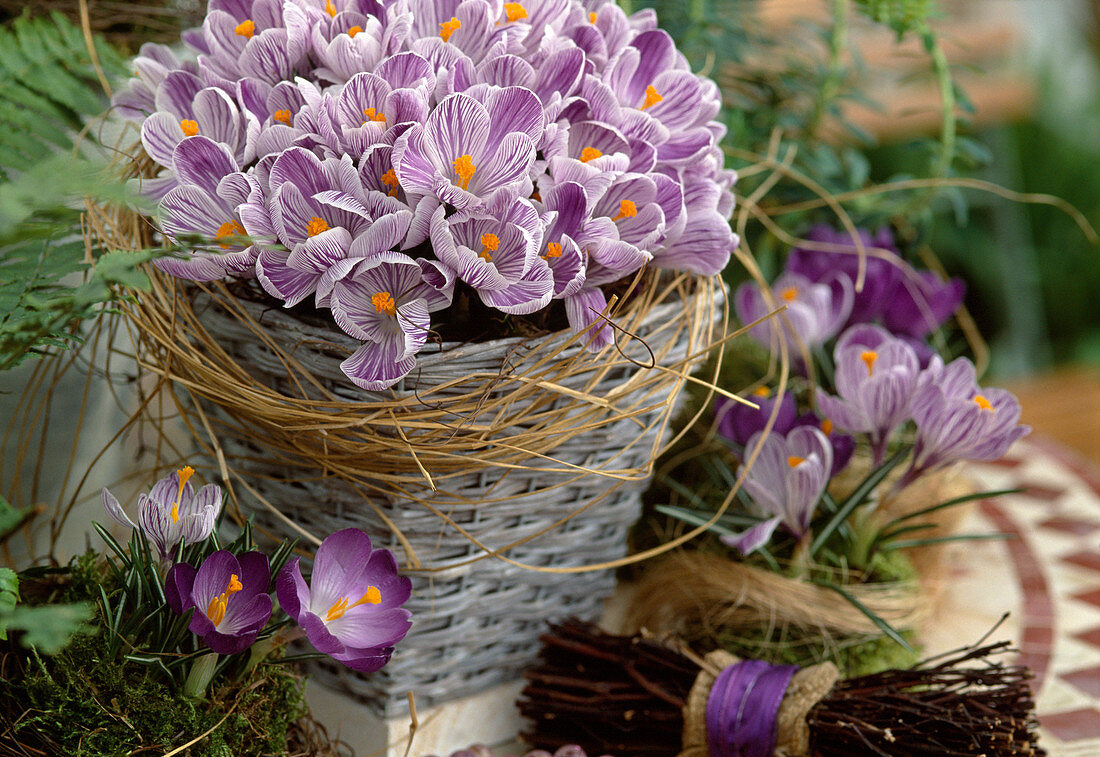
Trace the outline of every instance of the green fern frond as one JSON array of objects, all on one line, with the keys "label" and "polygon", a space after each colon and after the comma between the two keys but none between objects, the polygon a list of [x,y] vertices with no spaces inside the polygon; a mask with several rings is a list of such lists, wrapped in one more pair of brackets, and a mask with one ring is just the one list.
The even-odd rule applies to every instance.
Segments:
[{"label": "green fern frond", "polygon": [[[46,17],[22,17],[0,29],[0,121],[7,126],[0,133],[0,177],[8,180],[59,150],[71,150],[87,119],[104,111],[107,101],[81,29],[59,14]],[[93,44],[104,76],[117,79],[125,73],[123,58],[112,48],[100,39]]]},{"label": "green fern frond", "polygon": [[[0,130],[0,370],[10,369],[29,356],[71,344],[77,323],[99,313],[115,296],[115,285],[142,284],[145,278],[137,269],[149,254],[100,253],[87,249],[80,233],[80,210],[85,196],[114,201],[125,200],[125,187],[119,180],[107,180],[102,166],[74,148],[87,122],[104,111],[108,104],[82,30],[57,13],[49,17],[22,17],[0,28],[0,120],[6,127]],[[125,72],[121,55],[99,38],[93,42],[103,75],[118,78]],[[84,134],[85,145],[93,135]]]}]

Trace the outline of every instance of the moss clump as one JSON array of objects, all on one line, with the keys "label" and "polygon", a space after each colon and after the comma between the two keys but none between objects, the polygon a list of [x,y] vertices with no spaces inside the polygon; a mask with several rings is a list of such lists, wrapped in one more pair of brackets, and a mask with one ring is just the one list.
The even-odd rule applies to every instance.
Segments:
[{"label": "moss clump", "polygon": [[[157,667],[124,659],[127,652],[141,654],[125,643],[119,654],[112,654],[105,629],[96,635],[78,634],[63,652],[48,658],[10,643],[0,648],[3,675],[0,680],[5,700],[0,708],[0,748],[16,744],[37,749],[42,753],[71,755],[75,757],[113,757],[148,751],[162,754],[200,737],[184,754],[193,757],[256,757],[287,754],[288,730],[306,714],[303,680],[277,664],[261,664],[244,680],[224,682],[202,700],[184,696]],[[101,585],[111,594],[112,588],[94,552],[73,560],[67,571],[28,584],[29,594],[39,603],[94,600]],[[93,624],[103,629],[98,613]]]},{"label": "moss clump", "polygon": [[157,679],[144,664],[108,659],[103,637],[78,636],[64,653],[49,659],[33,656],[27,660],[22,679],[5,681],[8,695],[20,700],[30,712],[15,728],[14,735],[21,739],[23,734],[48,737],[52,743],[74,757],[111,757],[130,754],[139,748],[169,751],[211,731],[185,753],[194,757],[255,757],[285,754],[288,729],[305,711],[302,680],[276,665],[262,665],[249,680],[220,688],[207,701],[185,697]]}]

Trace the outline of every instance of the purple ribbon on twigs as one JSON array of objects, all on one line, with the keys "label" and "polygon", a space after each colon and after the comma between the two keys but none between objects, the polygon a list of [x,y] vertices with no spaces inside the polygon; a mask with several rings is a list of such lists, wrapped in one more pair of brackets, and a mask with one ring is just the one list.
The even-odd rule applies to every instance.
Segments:
[{"label": "purple ribbon on twigs", "polygon": [[711,757],[771,757],[776,745],[778,711],[785,692],[798,666],[792,665],[773,666],[762,661],[746,660],[727,667],[718,676],[707,699],[706,716],[707,744]]}]

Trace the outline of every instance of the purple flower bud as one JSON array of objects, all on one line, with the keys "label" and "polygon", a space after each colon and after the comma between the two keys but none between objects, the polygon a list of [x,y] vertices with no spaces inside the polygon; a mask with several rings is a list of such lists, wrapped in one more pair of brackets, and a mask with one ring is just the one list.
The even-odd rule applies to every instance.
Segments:
[{"label": "purple flower bud", "polygon": [[364,532],[353,528],[340,531],[327,537],[317,551],[310,583],[306,583],[302,576],[298,557],[287,564],[279,574],[276,584],[280,605],[304,631],[315,648],[354,669],[363,672],[372,672],[384,666],[393,652],[393,646],[406,635],[411,625],[411,613],[401,607],[410,597],[412,581],[397,574],[397,562],[390,550],[373,549],[369,538]]},{"label": "purple flower bud", "polygon": [[270,575],[267,557],[259,552],[249,552],[237,557],[223,550],[211,554],[197,570],[188,563],[177,563],[168,573],[165,584],[165,593],[169,606],[179,615],[195,607],[189,627],[192,632],[201,637],[210,649],[219,654],[237,654],[250,646],[271,616],[273,605],[268,589]]}]

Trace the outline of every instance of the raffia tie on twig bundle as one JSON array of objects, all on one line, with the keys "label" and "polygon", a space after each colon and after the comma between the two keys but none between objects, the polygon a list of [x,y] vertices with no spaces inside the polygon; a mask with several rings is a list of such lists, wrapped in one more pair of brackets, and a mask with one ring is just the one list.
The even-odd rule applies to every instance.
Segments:
[{"label": "raffia tie on twig bundle", "polygon": [[[800,669],[795,672],[783,696],[776,719],[777,724],[775,754],[785,757],[808,757],[810,744],[810,733],[807,717],[813,707],[827,695],[840,677],[836,666],[827,662]],[[702,668],[690,692],[684,708],[683,745],[678,757],[710,757],[713,753],[707,742],[707,704],[719,672],[737,663],[739,659],[721,649],[708,654],[704,659],[706,666]]]}]

